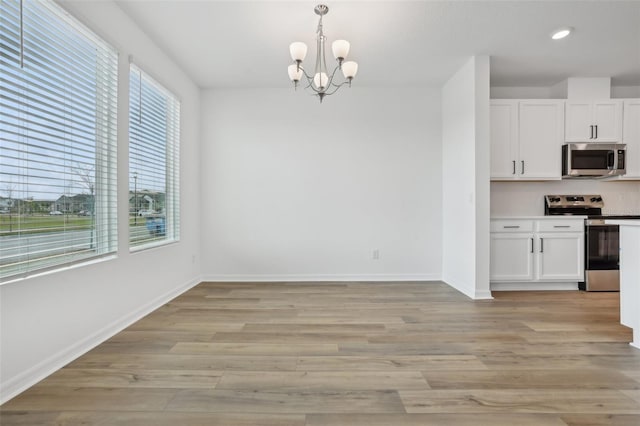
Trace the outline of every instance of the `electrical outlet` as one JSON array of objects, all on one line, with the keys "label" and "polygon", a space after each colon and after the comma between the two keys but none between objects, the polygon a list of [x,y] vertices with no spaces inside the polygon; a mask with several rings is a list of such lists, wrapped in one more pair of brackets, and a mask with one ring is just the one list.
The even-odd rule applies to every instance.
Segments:
[{"label": "electrical outlet", "polygon": [[379,249],[374,249],[372,252],[372,259],[375,260],[379,260],[380,256],[380,252]]}]

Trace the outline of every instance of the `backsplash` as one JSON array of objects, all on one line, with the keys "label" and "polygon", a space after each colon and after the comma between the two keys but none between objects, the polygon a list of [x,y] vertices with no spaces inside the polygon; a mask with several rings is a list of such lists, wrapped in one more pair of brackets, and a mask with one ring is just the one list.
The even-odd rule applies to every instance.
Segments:
[{"label": "backsplash", "polygon": [[597,194],[602,195],[604,202],[603,214],[628,214],[640,215],[640,182],[630,181],[612,181],[608,182],[590,179],[578,179],[574,180],[568,180],[541,182],[491,182],[491,216],[511,216],[544,215],[544,195],[553,194]]}]

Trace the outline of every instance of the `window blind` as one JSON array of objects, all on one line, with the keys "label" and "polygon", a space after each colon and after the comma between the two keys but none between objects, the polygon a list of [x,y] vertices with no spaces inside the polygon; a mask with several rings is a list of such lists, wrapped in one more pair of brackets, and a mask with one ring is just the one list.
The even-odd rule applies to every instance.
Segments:
[{"label": "window blind", "polygon": [[130,69],[129,150],[129,213],[130,245],[133,250],[179,240],[180,226],[179,171],[180,127],[180,103],[174,95],[132,63]]},{"label": "window blind", "polygon": [[116,198],[116,150],[117,52],[52,1],[1,0],[0,8],[0,280],[7,280],[114,252],[117,245]]}]

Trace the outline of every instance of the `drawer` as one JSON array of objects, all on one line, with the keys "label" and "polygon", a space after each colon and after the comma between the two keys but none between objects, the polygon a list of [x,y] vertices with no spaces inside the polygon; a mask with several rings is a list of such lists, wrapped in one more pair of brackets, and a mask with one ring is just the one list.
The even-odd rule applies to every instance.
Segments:
[{"label": "drawer", "polygon": [[534,220],[521,220],[515,219],[513,220],[505,219],[491,221],[490,228],[490,232],[533,232],[534,226]]},{"label": "drawer", "polygon": [[584,232],[584,220],[542,220],[537,222],[537,232]]}]

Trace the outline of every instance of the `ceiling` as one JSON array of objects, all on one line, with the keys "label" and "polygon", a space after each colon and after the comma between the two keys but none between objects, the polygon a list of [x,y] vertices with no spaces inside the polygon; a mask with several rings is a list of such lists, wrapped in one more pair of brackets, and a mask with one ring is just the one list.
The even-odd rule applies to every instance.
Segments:
[{"label": "ceiling", "polygon": [[[588,77],[612,77],[613,85],[640,85],[640,1],[544,1],[327,1],[330,10],[323,20],[328,42],[341,38],[351,41],[351,58],[359,63],[359,73],[356,79],[358,86],[440,86],[473,54],[491,55],[491,78],[493,86],[551,86],[571,76]],[[309,47],[307,63],[315,57],[315,33],[317,18],[313,10],[318,1],[262,1],[116,0],[121,8],[201,87],[285,87],[289,85],[286,68],[291,62],[287,48],[292,41],[305,41]],[[564,40],[552,41],[549,34],[562,25],[575,27],[574,33]],[[329,48],[327,59],[332,60]]]}]

